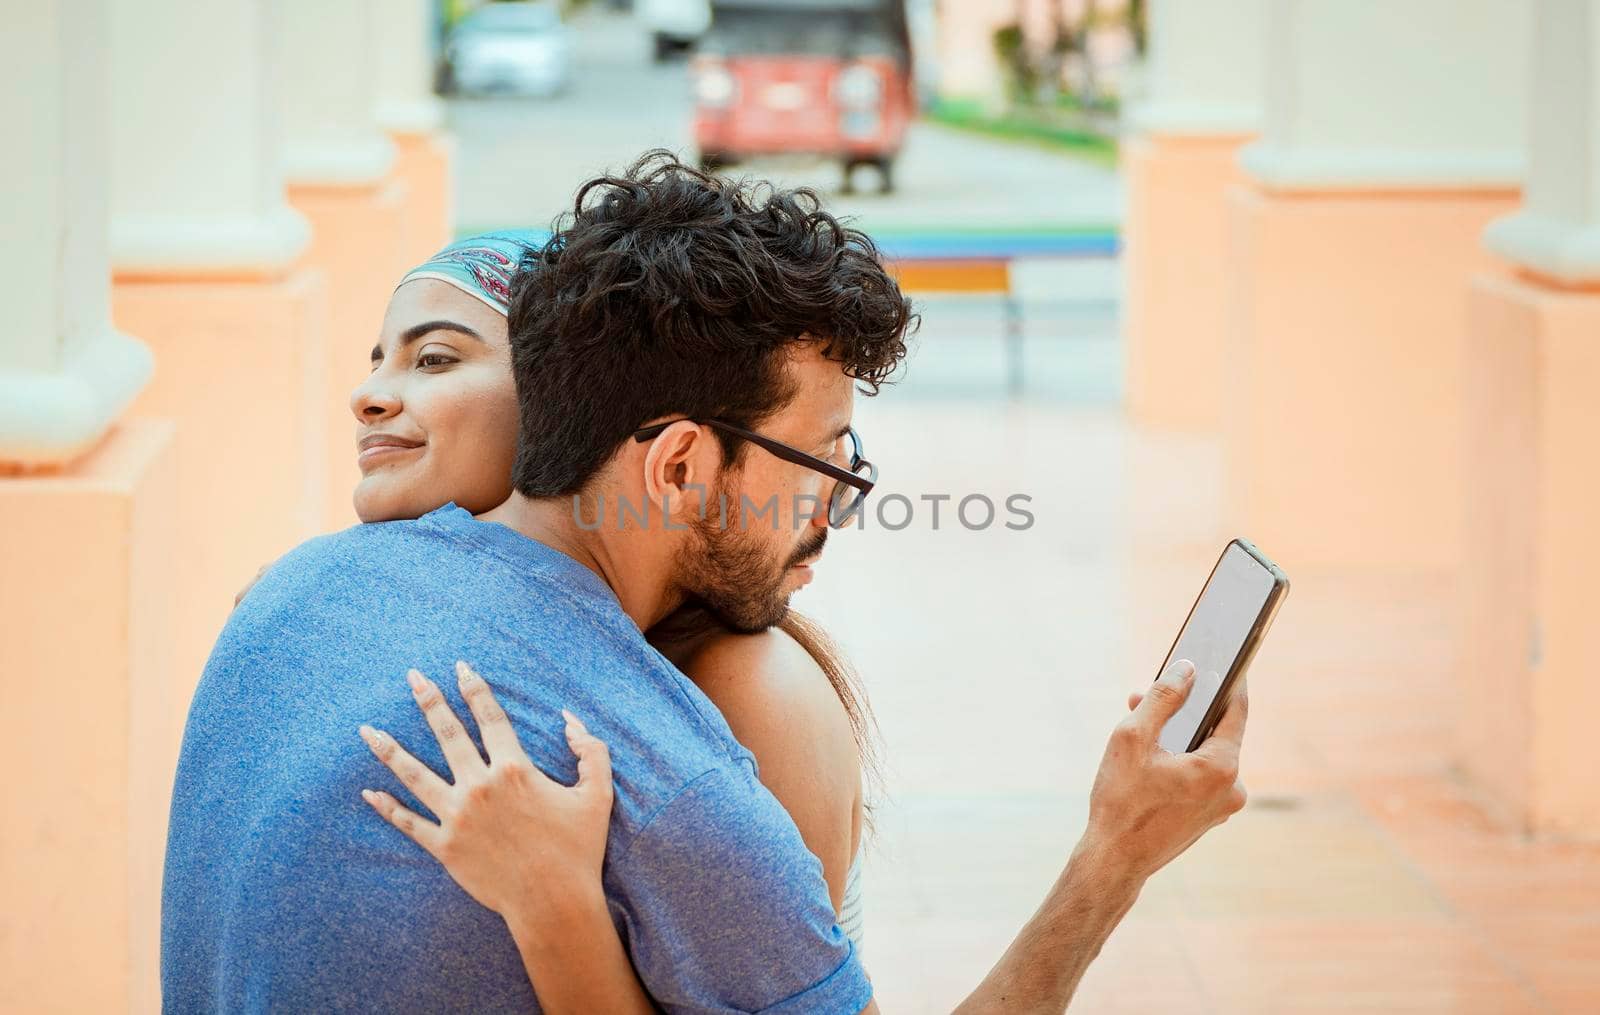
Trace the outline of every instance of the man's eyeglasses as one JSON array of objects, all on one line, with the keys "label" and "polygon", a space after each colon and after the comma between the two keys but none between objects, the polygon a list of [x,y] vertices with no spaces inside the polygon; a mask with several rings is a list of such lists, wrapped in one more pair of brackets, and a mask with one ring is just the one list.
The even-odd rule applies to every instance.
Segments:
[{"label": "man's eyeglasses", "polygon": [[[851,444],[849,469],[843,468],[790,446],[734,424],[715,418],[688,419],[687,421],[712,427],[755,444],[780,459],[803,466],[836,481],[828,499],[828,523],[833,528],[844,527],[876,483],[877,467],[862,457],[862,443],[853,428],[846,432]],[[632,434],[636,441],[642,443],[652,440],[673,424],[684,420],[672,420],[641,428]]]}]

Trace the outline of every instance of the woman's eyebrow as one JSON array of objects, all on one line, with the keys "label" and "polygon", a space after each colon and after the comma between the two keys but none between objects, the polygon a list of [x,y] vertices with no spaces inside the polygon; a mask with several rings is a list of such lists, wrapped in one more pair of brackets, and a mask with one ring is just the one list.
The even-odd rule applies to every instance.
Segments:
[{"label": "woman's eyebrow", "polygon": [[397,348],[402,348],[432,332],[439,331],[448,331],[461,334],[482,343],[486,343],[482,335],[466,325],[453,321],[440,319],[420,323],[405,330],[399,337]]},{"label": "woman's eyebrow", "polygon": [[[481,343],[487,344],[485,339],[476,331],[461,323],[441,319],[420,323],[407,329],[399,337],[396,347],[396,351],[435,331],[449,331],[469,337]],[[382,361],[383,355],[381,342],[373,346],[371,357],[373,362]]]}]

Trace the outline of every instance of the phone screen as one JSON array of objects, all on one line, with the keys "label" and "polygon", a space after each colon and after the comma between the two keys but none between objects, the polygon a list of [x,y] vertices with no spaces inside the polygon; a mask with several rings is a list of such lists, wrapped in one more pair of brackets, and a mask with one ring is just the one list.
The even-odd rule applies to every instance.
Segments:
[{"label": "phone screen", "polygon": [[1230,543],[1201,593],[1160,672],[1177,659],[1189,659],[1195,667],[1195,680],[1186,703],[1164,726],[1158,739],[1161,746],[1173,753],[1184,753],[1203,722],[1227,675],[1238,658],[1257,619],[1268,602],[1275,583],[1271,572],[1236,543]]}]

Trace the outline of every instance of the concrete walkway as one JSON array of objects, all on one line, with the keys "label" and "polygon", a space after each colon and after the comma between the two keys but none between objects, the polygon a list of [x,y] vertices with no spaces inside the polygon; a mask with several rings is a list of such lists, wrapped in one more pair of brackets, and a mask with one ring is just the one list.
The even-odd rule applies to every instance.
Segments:
[{"label": "concrete walkway", "polygon": [[[833,631],[864,674],[881,724],[890,780],[868,866],[866,958],[886,1011],[946,1011],[978,981],[1035,907],[1081,832],[1094,770],[1129,690],[1150,680],[1226,536],[1219,524],[1219,450],[1208,442],[1137,434],[1112,410],[957,401],[919,395],[914,370],[904,391],[860,403],[857,426],[883,477],[878,494],[904,493],[918,508],[910,527],[834,533],[816,582],[795,601]],[[1293,570],[1294,589],[1253,669],[1251,717],[1242,765],[1252,805],[1155,878],[1087,976],[1074,1010],[1097,1012],[1589,1012],[1600,1010],[1600,847],[1524,842],[1449,771],[1452,632],[1449,589],[1440,584]],[[1031,494],[1032,529],[968,531],[951,514],[961,496],[982,492],[998,503],[1016,492]],[[920,495],[949,493],[936,529]]]}]

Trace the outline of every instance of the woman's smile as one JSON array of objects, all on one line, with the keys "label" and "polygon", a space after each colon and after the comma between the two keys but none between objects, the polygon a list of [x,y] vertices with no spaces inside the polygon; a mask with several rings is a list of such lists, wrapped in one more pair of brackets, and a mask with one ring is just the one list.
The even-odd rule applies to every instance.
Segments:
[{"label": "woman's smile", "polygon": [[370,469],[384,463],[397,460],[421,451],[426,442],[386,433],[369,433],[358,442],[358,464],[364,473]]}]

